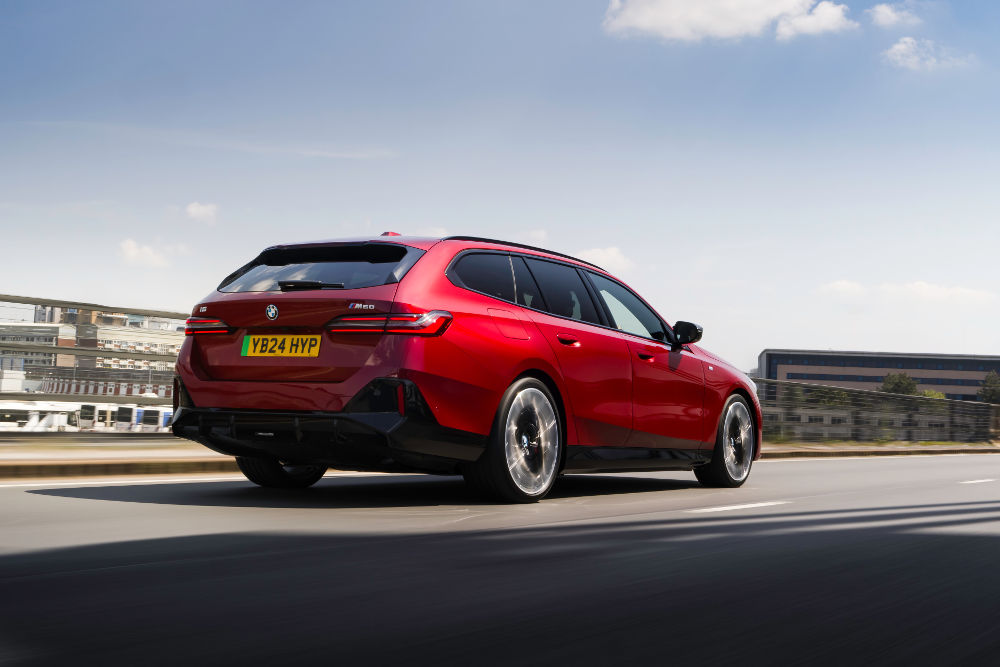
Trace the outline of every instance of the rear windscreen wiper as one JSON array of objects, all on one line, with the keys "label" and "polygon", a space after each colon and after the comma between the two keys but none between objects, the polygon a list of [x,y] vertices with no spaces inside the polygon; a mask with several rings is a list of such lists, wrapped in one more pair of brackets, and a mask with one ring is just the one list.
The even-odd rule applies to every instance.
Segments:
[{"label": "rear windscreen wiper", "polygon": [[320,281],[310,280],[279,280],[278,285],[281,291],[320,289],[344,289],[344,283],[328,283]]}]

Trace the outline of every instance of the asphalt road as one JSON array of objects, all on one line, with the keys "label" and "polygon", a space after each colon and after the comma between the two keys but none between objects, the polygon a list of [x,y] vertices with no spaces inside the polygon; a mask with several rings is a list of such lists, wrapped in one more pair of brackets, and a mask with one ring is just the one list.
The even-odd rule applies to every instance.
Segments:
[{"label": "asphalt road", "polygon": [[770,461],[757,463],[747,486],[736,490],[704,490],[686,473],[568,477],[545,502],[527,507],[480,504],[458,480],[417,476],[330,476],[306,492],[269,492],[233,478],[0,484],[0,664],[291,664],[470,664],[474,665],[810,663],[991,664],[1000,653],[1000,455]]}]

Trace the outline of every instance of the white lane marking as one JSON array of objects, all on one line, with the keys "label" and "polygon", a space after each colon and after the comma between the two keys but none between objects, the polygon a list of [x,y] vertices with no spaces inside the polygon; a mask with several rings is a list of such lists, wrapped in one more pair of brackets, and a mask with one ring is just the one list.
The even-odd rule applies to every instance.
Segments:
[{"label": "white lane marking", "polygon": [[772,501],[765,502],[726,506],[704,508],[687,510],[692,513],[707,513],[731,511],[771,506],[781,505],[790,503],[790,501]]},{"label": "white lane marking", "polygon": [[[134,485],[145,484],[214,482],[225,481],[245,481],[245,477],[240,474],[235,474],[229,477],[193,477],[181,476],[170,478],[146,478],[114,479],[67,481],[51,481],[39,480],[34,482],[0,483],[0,488],[84,486]],[[327,473],[323,478],[334,477],[363,477],[381,475],[392,475],[396,473],[356,472],[337,472],[335,473]]]},{"label": "white lane marking", "polygon": [[953,457],[982,456],[986,455],[993,456],[999,452],[984,451],[986,452],[970,453],[928,454],[858,455],[830,456],[802,456],[782,458],[767,458],[755,461],[753,465],[777,463],[794,463],[853,460],[866,460],[873,461],[891,459],[949,458]]},{"label": "white lane marking", "polygon": [[992,482],[998,481],[996,479],[988,478],[986,479],[981,479],[962,481],[958,483],[962,484],[976,484]]}]

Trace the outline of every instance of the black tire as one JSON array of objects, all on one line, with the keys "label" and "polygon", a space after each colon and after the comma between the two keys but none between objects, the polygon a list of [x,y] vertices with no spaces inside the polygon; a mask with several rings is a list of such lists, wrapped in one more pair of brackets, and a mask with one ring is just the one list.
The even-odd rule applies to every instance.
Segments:
[{"label": "black tire", "polygon": [[[496,414],[486,450],[477,462],[467,465],[463,470],[463,475],[471,488],[481,494],[504,502],[517,503],[537,502],[549,493],[559,473],[565,448],[558,403],[545,384],[534,378],[528,377],[515,381],[504,393]],[[513,469],[508,463],[508,448],[515,463]],[[513,424],[508,444],[508,423]]]},{"label": "black tire", "polygon": [[[705,486],[711,487],[734,488],[742,486],[748,479],[757,445],[756,433],[750,408],[746,400],[741,396],[733,394],[724,404],[717,432],[716,442],[711,462],[693,470],[699,482]],[[740,436],[733,433],[734,427],[741,431]],[[747,432],[749,432],[749,442],[745,442]]]},{"label": "black tire", "polygon": [[283,465],[278,459],[237,456],[236,461],[239,468],[248,480],[262,487],[273,488],[306,488],[314,484],[321,479],[327,470],[326,466],[310,465]]}]

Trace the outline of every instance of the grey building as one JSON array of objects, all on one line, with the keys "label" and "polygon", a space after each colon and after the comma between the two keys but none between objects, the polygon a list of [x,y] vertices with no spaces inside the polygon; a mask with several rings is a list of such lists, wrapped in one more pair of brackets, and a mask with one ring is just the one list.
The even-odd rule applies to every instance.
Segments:
[{"label": "grey building", "polygon": [[856,389],[877,390],[889,373],[905,373],[916,380],[920,389],[940,392],[950,399],[974,401],[986,375],[991,371],[1000,372],[1000,356],[909,353],[893,353],[854,351],[766,349],[759,354],[757,374],[763,379],[786,380]]}]

